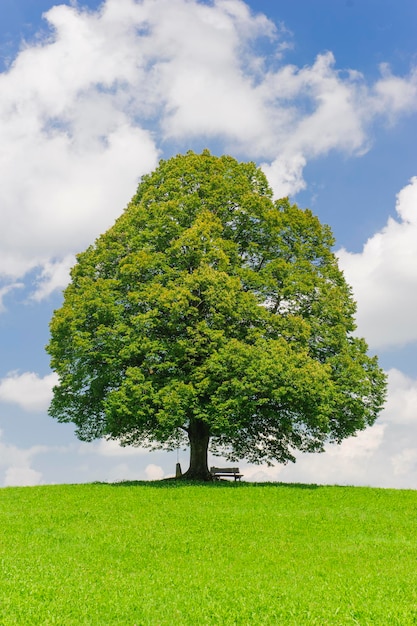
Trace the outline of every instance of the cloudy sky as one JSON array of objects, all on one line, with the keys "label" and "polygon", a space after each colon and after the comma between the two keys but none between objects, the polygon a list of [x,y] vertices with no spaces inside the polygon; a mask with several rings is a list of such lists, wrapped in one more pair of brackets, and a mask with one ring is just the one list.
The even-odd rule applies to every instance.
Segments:
[{"label": "cloudy sky", "polygon": [[[141,451],[103,441],[79,443],[71,425],[58,424],[46,414],[55,378],[44,350],[51,314],[60,304],[75,253],[83,250],[121,214],[143,174],[154,169],[159,160],[190,149],[230,154],[242,160],[254,160],[264,169],[277,197],[288,195],[301,206],[310,208],[335,231],[339,260],[358,302],[358,329],[389,375],[388,402],[376,425],[321,455],[300,455],[295,465],[267,468],[239,463],[247,479],[417,488],[417,42],[417,6],[414,0],[216,0],[212,1],[182,0],[1,0],[0,15],[0,486],[156,478],[173,473],[178,453]],[[178,458],[185,470],[188,454],[180,450]]]}]

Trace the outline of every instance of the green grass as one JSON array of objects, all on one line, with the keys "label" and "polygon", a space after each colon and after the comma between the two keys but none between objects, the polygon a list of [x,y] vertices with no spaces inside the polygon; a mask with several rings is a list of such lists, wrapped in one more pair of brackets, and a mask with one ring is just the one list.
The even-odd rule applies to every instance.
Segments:
[{"label": "green grass", "polygon": [[0,625],[31,624],[152,626],[249,625],[400,625],[417,624],[417,492],[363,488],[236,484],[192,485],[162,482],[8,488],[0,490]]}]

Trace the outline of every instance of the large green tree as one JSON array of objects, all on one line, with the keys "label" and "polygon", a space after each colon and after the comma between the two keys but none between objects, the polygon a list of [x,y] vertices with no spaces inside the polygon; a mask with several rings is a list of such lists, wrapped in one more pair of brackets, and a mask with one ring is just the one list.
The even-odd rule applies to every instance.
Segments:
[{"label": "large green tree", "polygon": [[205,150],[200,156],[191,152],[160,163],[155,172],[143,178],[134,197],[117,222],[77,259],[62,307],[53,314],[48,352],[59,378],[49,412],[61,422],[74,422],[80,439],[89,441],[103,436],[127,444],[172,448],[189,443],[191,463],[185,477],[208,480],[207,449],[233,460],[244,458],[254,463],[293,462],[295,451],[322,451],[326,442],[338,442],[375,422],[385,396],[385,377],[374,357],[368,357],[366,341],[353,336],[355,304],[332,250],[334,242],[331,231],[308,210],[302,210],[285,199],[274,202],[264,174],[252,163],[240,163],[228,156],[217,158]]}]

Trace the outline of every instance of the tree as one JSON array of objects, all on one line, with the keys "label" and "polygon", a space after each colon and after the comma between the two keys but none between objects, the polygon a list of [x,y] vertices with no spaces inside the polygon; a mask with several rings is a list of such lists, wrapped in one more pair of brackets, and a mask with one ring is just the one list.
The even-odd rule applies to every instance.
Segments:
[{"label": "tree", "polygon": [[375,357],[368,356],[366,341],[353,336],[355,304],[332,250],[333,234],[308,210],[302,210],[285,199],[274,202],[264,174],[252,163],[240,163],[228,156],[214,157],[206,150],[200,156],[191,152],[161,162],[155,172],[144,177],[127,209],[110,229],[76,259],[62,307],[53,314],[48,350],[52,368],[59,376],[50,409],[51,416],[76,425],[78,438],[89,441],[101,437],[118,440],[121,444],[171,448],[190,443],[190,466],[184,477],[208,480],[207,448],[232,460],[245,458],[254,463],[293,462],[295,450],[322,452],[325,442],[338,442],[373,423],[382,407],[385,393],[385,377]]}]

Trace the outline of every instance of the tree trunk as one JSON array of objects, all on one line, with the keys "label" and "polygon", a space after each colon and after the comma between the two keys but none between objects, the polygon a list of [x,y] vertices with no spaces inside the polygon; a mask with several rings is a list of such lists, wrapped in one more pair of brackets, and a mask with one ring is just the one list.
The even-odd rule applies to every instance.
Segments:
[{"label": "tree trunk", "polygon": [[204,422],[200,420],[192,420],[188,429],[188,434],[190,445],[190,466],[186,473],[182,475],[182,479],[208,481],[212,479],[208,468],[208,446],[210,437],[209,430],[209,426]]}]

